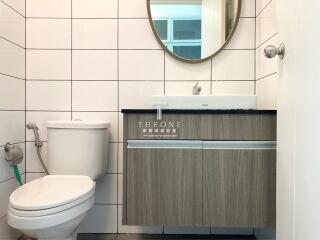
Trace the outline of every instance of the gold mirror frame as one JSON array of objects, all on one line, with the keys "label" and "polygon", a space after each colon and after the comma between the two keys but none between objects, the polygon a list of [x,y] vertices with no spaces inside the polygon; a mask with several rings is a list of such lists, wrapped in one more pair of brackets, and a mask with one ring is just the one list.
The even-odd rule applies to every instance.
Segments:
[{"label": "gold mirror frame", "polygon": [[147,9],[149,21],[150,24],[153,32],[158,42],[162,47],[165,51],[167,53],[171,56],[177,60],[187,63],[195,64],[207,61],[213,58],[219,54],[225,48],[232,38],[237,28],[239,21],[241,12],[242,0],[238,0],[238,5],[236,18],[235,23],[231,32],[229,36],[223,45],[215,52],[211,55],[205,58],[197,60],[191,60],[185,59],[176,55],[169,50],[163,43],[158,34],[154,26],[152,18],[151,9],[151,5],[150,0],[146,0],[147,2]]}]

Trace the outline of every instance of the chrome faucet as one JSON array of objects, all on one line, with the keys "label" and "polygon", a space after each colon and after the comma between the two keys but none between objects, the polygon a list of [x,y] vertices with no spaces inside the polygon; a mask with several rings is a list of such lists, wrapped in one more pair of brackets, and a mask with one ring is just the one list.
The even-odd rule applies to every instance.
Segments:
[{"label": "chrome faucet", "polygon": [[200,95],[201,90],[202,90],[201,86],[199,86],[199,82],[197,81],[195,85],[193,86],[192,90],[192,94],[195,95]]}]

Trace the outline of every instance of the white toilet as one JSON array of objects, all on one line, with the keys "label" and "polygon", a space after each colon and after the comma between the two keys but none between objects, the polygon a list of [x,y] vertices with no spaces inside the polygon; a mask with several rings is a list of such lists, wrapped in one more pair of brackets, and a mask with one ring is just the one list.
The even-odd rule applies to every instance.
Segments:
[{"label": "white toilet", "polygon": [[28,236],[38,239],[59,240],[75,239],[77,234],[77,229],[83,219],[94,203],[95,182],[93,181],[105,173],[107,169],[108,135],[108,129],[111,125],[107,122],[67,121],[47,121],[48,135],[48,156],[47,165],[50,175],[32,181],[15,190],[11,195],[9,200],[8,223],[11,227],[18,229]]}]

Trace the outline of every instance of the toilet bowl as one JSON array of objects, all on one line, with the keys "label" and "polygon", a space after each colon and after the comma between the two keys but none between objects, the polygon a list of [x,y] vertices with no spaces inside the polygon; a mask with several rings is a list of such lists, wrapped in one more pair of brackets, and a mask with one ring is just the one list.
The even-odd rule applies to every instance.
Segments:
[{"label": "toilet bowl", "polygon": [[33,181],[15,190],[9,199],[8,220],[9,225],[14,228],[19,229],[25,234],[29,236],[40,240],[45,239],[52,239],[67,240],[76,239],[76,230],[86,215],[93,205],[94,199],[95,182],[86,176],[49,175]]},{"label": "toilet bowl", "polygon": [[47,121],[47,167],[50,174],[52,174],[30,182],[15,190],[11,195],[9,200],[8,215],[8,224],[12,227],[21,231],[28,236],[41,240],[59,240],[76,239],[77,231],[78,227],[94,203],[95,180],[104,175],[107,169],[108,157],[108,139],[110,123],[105,121],[87,121],[76,120],[72,121]]}]

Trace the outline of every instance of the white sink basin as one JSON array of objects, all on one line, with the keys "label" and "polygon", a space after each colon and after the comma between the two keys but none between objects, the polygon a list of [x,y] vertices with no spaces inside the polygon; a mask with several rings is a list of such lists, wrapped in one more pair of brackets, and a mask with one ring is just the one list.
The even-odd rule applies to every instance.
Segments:
[{"label": "white sink basin", "polygon": [[154,107],[160,107],[163,109],[257,109],[257,99],[255,95],[206,95],[172,96],[156,95],[152,97],[152,103]]}]

